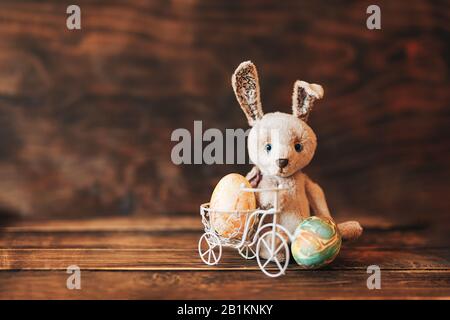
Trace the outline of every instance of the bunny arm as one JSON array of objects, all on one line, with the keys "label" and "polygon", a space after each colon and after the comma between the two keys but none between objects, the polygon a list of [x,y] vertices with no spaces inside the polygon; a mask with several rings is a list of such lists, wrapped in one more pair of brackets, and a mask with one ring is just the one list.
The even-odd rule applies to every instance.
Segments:
[{"label": "bunny arm", "polygon": [[[322,189],[317,183],[313,182],[310,178],[306,176],[305,185],[306,194],[310,205],[312,208],[316,216],[321,217],[325,217],[329,218],[333,220],[330,214],[326,201],[324,193]],[[358,238],[362,234],[363,230],[359,222],[355,221],[346,221],[348,222],[341,223],[337,225],[343,239],[348,240],[353,240]]]},{"label": "bunny arm", "polygon": [[316,183],[312,181],[309,177],[305,175],[305,188],[307,197],[310,205],[314,212],[316,216],[328,218],[332,219],[327,204],[324,193],[321,187]]}]

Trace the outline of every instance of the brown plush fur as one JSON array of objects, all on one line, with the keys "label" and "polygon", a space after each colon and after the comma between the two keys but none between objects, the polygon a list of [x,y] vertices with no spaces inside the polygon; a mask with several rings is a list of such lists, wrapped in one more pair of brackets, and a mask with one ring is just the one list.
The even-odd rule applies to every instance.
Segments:
[{"label": "brown plush fur", "polygon": [[[249,156],[255,166],[249,173],[247,177],[254,187],[266,188],[282,185],[290,188],[279,193],[279,202],[281,214],[279,214],[279,223],[292,233],[302,220],[310,216],[310,209],[319,217],[331,217],[323,191],[320,186],[311,180],[302,170],[312,159],[317,146],[316,134],[306,122],[315,100],[323,97],[323,88],[317,84],[310,84],[304,81],[295,81],[292,100],[293,115],[279,112],[264,114],[261,107],[259,81],[256,68],[249,60],[239,65],[232,77],[232,84],[236,97],[252,128],[249,134],[248,143]],[[343,239],[357,239],[362,233],[362,228],[358,222],[354,221],[337,224]],[[273,206],[273,194],[263,193],[257,193],[258,205],[263,208],[269,208]],[[284,167],[279,166],[280,158],[288,161]],[[295,144],[302,144],[301,152],[295,149]],[[268,258],[265,253],[261,252],[263,258]],[[265,148],[268,144],[271,147],[269,151]],[[285,259],[281,255],[278,259]]]}]

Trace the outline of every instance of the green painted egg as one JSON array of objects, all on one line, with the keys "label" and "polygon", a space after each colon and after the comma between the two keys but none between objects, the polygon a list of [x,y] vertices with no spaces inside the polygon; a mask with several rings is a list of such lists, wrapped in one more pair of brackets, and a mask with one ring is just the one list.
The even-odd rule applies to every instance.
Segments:
[{"label": "green painted egg", "polygon": [[291,252],[296,262],[300,265],[306,268],[319,268],[332,262],[339,252],[342,240],[336,225],[331,219],[321,218],[313,216],[302,221],[295,231],[294,236],[294,240],[291,245]]}]

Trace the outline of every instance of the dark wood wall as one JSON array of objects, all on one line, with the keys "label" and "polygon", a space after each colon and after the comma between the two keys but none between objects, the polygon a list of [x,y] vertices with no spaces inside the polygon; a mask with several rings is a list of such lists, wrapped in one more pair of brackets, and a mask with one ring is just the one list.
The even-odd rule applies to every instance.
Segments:
[{"label": "dark wood wall", "polygon": [[194,120],[203,120],[204,128],[246,128],[246,121],[235,100],[230,83],[231,73],[242,60],[252,59],[259,68],[264,110],[289,111],[292,85],[297,78],[320,83],[325,87],[325,99],[317,103],[310,121],[320,140],[315,158],[306,171],[324,187],[333,212],[344,215],[371,214],[376,217],[444,216],[449,212],[450,148],[449,68],[449,1],[377,1],[382,10],[382,30],[371,31],[366,28],[366,8],[374,1],[202,1],[198,0],[156,1],[75,1],[82,9],[82,31],[66,30],[66,7],[73,2],[55,1],[2,1],[0,5],[0,203],[3,211],[39,216],[88,216],[114,214],[197,213],[198,204],[207,201],[214,184],[228,172],[247,172],[249,165],[173,165],[170,159],[172,130],[182,127],[192,130]]}]

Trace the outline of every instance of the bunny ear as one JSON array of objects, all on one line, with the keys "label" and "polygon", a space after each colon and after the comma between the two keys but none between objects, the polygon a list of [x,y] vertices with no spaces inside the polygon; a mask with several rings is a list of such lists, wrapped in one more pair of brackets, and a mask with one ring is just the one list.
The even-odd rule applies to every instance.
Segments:
[{"label": "bunny ear", "polygon": [[304,81],[297,80],[294,85],[292,100],[292,104],[293,114],[306,122],[314,102],[317,99],[322,99],[324,91],[321,85],[315,84],[311,84]]},{"label": "bunny ear", "polygon": [[235,71],[232,77],[232,85],[237,99],[249,122],[250,126],[252,126],[256,120],[260,119],[263,115],[260,98],[260,89],[257,71],[255,65],[251,61],[247,61],[240,64]]}]

